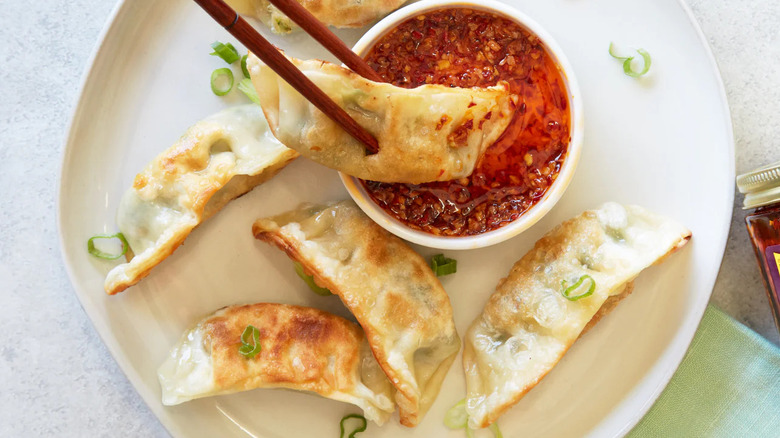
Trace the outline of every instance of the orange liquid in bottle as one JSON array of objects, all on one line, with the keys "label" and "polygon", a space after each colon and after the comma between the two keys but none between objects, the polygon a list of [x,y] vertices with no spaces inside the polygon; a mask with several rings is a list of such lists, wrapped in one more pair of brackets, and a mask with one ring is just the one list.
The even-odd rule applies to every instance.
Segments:
[{"label": "orange liquid in bottle", "polygon": [[780,202],[775,204],[759,208],[754,212],[746,217],[747,228],[752,241],[766,287],[776,325],[780,331]]}]

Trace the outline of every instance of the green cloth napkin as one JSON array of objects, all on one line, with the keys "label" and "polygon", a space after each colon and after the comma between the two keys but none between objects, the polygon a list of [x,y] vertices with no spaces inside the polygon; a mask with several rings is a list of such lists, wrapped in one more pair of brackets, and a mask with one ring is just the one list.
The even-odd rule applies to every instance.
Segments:
[{"label": "green cloth napkin", "polygon": [[711,304],[705,312],[702,322],[681,365],[662,394],[648,413],[629,434],[628,438],[664,437],[780,437],[780,349],[722,312]]}]

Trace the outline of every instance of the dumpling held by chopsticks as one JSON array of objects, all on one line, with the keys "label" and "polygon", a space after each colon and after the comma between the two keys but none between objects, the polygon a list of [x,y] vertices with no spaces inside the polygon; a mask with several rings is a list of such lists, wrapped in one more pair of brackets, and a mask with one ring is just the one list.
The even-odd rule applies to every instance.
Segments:
[{"label": "dumpling held by chopsticks", "polygon": [[487,88],[453,88],[441,85],[424,85],[411,90],[368,80],[349,70],[324,61],[290,59],[294,65],[341,107],[359,124],[377,139],[380,148],[376,154],[368,155],[364,145],[352,137],[289,85],[269,67],[252,54],[248,62],[249,70],[271,130],[280,141],[309,159],[358,178],[391,183],[417,183],[452,180],[470,175],[484,152],[503,132],[510,122],[517,104],[517,96],[510,94],[505,83]]}]

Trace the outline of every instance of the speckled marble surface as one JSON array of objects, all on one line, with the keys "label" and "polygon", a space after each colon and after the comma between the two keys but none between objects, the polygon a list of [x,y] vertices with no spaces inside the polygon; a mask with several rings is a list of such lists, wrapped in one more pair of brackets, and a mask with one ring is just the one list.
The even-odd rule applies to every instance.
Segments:
[{"label": "speckled marble surface", "polygon": [[[0,306],[0,327],[6,336],[0,347],[0,436],[167,436],[166,431],[143,403],[109,354],[79,304],[67,278],[57,244],[56,209],[57,178],[67,121],[76,99],[81,76],[100,31],[117,0],[91,0],[22,2],[4,1],[0,21],[0,97],[0,187],[5,187],[0,193],[0,288],[3,302]],[[736,145],[736,171],[740,173],[780,159],[780,46],[780,3],[776,0],[689,0],[691,6],[719,62],[731,107]],[[742,197],[737,194],[731,231],[712,301],[727,312],[776,344],[780,343],[743,222]]]}]

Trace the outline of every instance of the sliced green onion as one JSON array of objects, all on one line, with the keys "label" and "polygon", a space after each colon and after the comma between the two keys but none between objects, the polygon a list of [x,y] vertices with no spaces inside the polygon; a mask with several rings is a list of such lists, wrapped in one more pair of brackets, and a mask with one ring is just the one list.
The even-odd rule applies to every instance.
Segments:
[{"label": "sliced green onion", "polygon": [[[114,260],[119,258],[126,254],[129,248],[129,244],[124,236],[121,232],[111,235],[95,235],[88,239],[87,245],[88,253],[96,257],[108,260]],[[101,251],[95,247],[94,242],[95,239],[112,239],[116,238],[120,240],[122,245],[122,251],[118,254],[112,254]]]},{"label": "sliced green onion", "polygon": [[433,271],[438,277],[456,273],[457,269],[457,261],[454,259],[447,258],[442,255],[444,254],[437,254],[432,257],[430,264]]},{"label": "sliced green onion", "polygon": [[649,53],[643,49],[637,49],[637,52],[642,56],[644,65],[643,69],[639,72],[633,71],[630,61],[624,61],[623,68],[626,75],[636,78],[645,75],[649,70],[651,66],[652,61]]},{"label": "sliced green onion", "polygon": [[214,94],[218,96],[222,96],[227,94],[233,89],[234,79],[232,71],[228,68],[215,69],[211,76],[211,88]]},{"label": "sliced green onion", "polygon": [[241,68],[245,78],[249,79],[250,75],[247,66],[248,53],[247,55],[244,55],[241,59]]},{"label": "sliced green onion", "polygon": [[[589,275],[582,275],[572,286],[566,287],[566,283],[562,281],[562,286],[565,288],[562,293],[564,297],[571,301],[576,301],[583,298],[587,297],[593,294],[596,286],[595,280]],[[571,293],[578,289],[582,285],[585,280],[590,280],[590,285],[587,291],[579,295],[572,296]]]},{"label": "sliced green onion", "polygon": [[259,330],[255,327],[249,324],[245,329],[241,336],[242,345],[239,349],[239,353],[249,359],[251,359],[261,351],[261,346],[259,340]]},{"label": "sliced green onion", "polygon": [[466,400],[464,399],[452,406],[445,414],[444,421],[445,426],[451,429],[460,429],[467,428],[468,420],[468,415],[465,408]]},{"label": "sliced green onion", "polygon": [[488,428],[492,431],[495,438],[503,438],[503,436],[500,430],[497,422],[493,422]]},{"label": "sliced green onion", "polygon": [[636,58],[633,56],[625,57],[617,55],[615,52],[614,43],[611,42],[608,51],[613,58],[623,61],[623,69],[625,74],[631,77],[637,78],[646,74],[650,69],[652,62],[651,56],[648,52],[641,48],[636,50],[638,54],[642,56],[644,65],[642,70],[638,72],[634,71],[632,67],[632,61]]},{"label": "sliced green onion", "polygon": [[298,275],[309,287],[312,291],[319,295],[324,296],[328,296],[333,294],[329,289],[318,286],[315,282],[312,275],[307,275],[304,271],[303,267],[299,262],[294,262],[295,271]]},{"label": "sliced green onion", "polygon": [[253,102],[259,105],[260,101],[258,95],[254,86],[250,79],[244,78],[239,83],[237,87],[242,92]]},{"label": "sliced green onion", "polygon": [[277,34],[289,34],[292,30],[292,23],[289,18],[282,14],[272,14],[271,21],[272,21],[271,28],[272,31]]},{"label": "sliced green onion", "polygon": [[615,53],[615,46],[613,42],[610,42],[608,52],[613,58],[621,60],[629,59],[629,57],[622,57]]},{"label": "sliced green onion", "polygon": [[237,49],[230,43],[223,44],[223,43],[216,41],[210,45],[214,51],[209,55],[217,56],[224,60],[226,63],[231,64],[240,59]]},{"label": "sliced green onion", "polygon": [[[473,438],[473,430],[467,426],[469,417],[466,411],[466,400],[464,399],[457,403],[445,413],[444,422],[445,426],[453,430],[460,429],[464,429],[466,433],[467,438]],[[503,438],[503,436],[496,421],[488,427],[496,438]]]},{"label": "sliced green onion", "polygon": [[365,431],[367,428],[367,421],[365,417],[361,415],[355,414],[351,414],[342,418],[340,422],[340,438],[345,438],[345,428],[344,424],[346,420],[353,418],[360,420],[362,423],[362,425],[358,427],[347,436],[347,438],[354,438],[356,434]]}]

